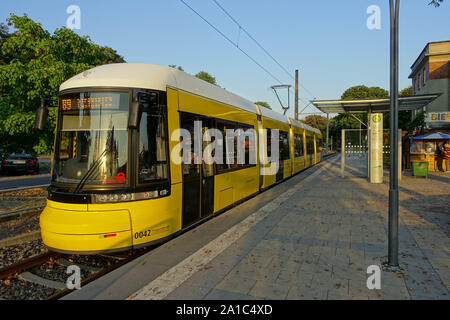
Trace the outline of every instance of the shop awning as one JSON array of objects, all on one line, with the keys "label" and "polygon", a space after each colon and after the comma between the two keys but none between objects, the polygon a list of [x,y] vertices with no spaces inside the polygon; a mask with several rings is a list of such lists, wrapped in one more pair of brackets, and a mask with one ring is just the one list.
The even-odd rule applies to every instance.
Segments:
[{"label": "shop awning", "polygon": [[416,137],[412,137],[413,140],[440,140],[438,139],[446,140],[450,139],[450,135],[448,134],[443,133],[439,132],[434,132],[432,133],[431,133]]}]

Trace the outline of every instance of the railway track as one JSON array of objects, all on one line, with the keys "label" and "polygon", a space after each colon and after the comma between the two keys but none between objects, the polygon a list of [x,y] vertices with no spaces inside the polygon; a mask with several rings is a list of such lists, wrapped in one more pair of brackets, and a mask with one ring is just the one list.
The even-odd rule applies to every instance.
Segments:
[{"label": "railway track", "polygon": [[57,258],[60,254],[53,252],[47,252],[42,254],[31,257],[19,262],[6,267],[0,269],[0,280],[3,280],[23,271],[31,268],[35,266],[40,265],[52,259]]},{"label": "railway track", "polygon": [[[89,256],[67,255],[49,251],[45,253],[34,256],[0,269],[0,299],[23,299],[14,290],[21,286],[27,288],[19,290],[27,292],[27,299],[56,300],[70,293],[73,289],[68,289],[66,285],[66,280],[71,275],[66,273],[67,267],[70,265],[78,266],[81,270],[81,287],[99,278],[146,253],[153,249],[155,246],[115,255],[93,255]],[[99,267],[93,266],[93,261],[102,259],[110,263]]]}]

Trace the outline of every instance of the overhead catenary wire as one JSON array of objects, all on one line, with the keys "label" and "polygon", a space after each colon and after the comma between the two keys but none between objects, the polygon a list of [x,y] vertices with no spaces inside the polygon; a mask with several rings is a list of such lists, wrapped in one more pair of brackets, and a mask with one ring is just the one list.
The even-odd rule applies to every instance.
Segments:
[{"label": "overhead catenary wire", "polygon": [[[215,26],[198,12],[183,0],[179,0],[183,4],[198,16],[205,22],[225,39],[234,46],[246,56],[251,60],[265,72],[279,83],[282,84],[282,82],[268,70],[257,61],[245,51],[239,47],[239,43],[234,42]],[[240,24],[215,1],[214,1],[241,29],[254,41],[257,42]],[[306,106],[305,110],[309,105],[306,101],[299,97],[298,96],[298,100],[302,101]],[[306,88],[301,84],[300,86],[311,94],[316,100],[316,97]],[[280,65],[291,78],[293,78],[285,68]],[[266,50],[262,48],[266,53],[273,58]],[[257,44],[262,47],[258,42]]]},{"label": "overhead catenary wire", "polygon": [[[266,53],[292,80],[296,80],[295,79],[289,71],[282,65],[256,40],[235,18],[215,0],[212,0],[239,28],[239,32],[241,30],[252,40],[256,43],[258,47]],[[316,96],[303,85],[300,83],[299,85],[315,99],[316,99]],[[307,103],[301,99],[304,103]]]},{"label": "overhead catenary wire", "polygon": [[180,0],[182,3],[197,15],[204,21],[209,25],[218,33],[239,50],[257,65],[269,75],[279,83],[283,83],[275,76],[263,66],[252,57],[249,54],[239,47],[238,43],[236,43],[233,41],[222,32],[210,22],[200,14],[183,0]]}]

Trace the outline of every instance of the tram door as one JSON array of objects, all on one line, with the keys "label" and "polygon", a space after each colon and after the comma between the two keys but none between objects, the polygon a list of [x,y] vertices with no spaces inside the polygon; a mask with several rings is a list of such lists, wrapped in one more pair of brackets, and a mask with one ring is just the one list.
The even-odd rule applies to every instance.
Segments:
[{"label": "tram door", "polygon": [[[187,163],[183,162],[182,168],[183,172],[183,192],[182,227],[184,228],[213,213],[214,175],[213,165],[209,165],[205,164],[200,153],[204,150],[203,135],[210,126],[210,120],[199,117],[191,114],[181,113],[181,127],[190,133],[190,143],[186,143],[191,146],[190,161]],[[195,121],[199,121],[196,128]],[[200,151],[195,149],[202,149]]]}]

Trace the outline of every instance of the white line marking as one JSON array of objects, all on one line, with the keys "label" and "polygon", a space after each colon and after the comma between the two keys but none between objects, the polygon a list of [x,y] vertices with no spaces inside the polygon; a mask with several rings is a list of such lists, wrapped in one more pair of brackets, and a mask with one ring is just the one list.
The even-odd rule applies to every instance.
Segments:
[{"label": "white line marking", "polygon": [[189,278],[197,272],[203,269],[205,265],[211,261],[259,222],[265,218],[269,213],[273,211],[296,192],[307,182],[324,170],[326,165],[331,163],[329,161],[312,174],[301,181],[292,188],[267,204],[246,218],[246,219],[232,227],[224,233],[173,267],[127,298],[127,300],[162,300]]}]

